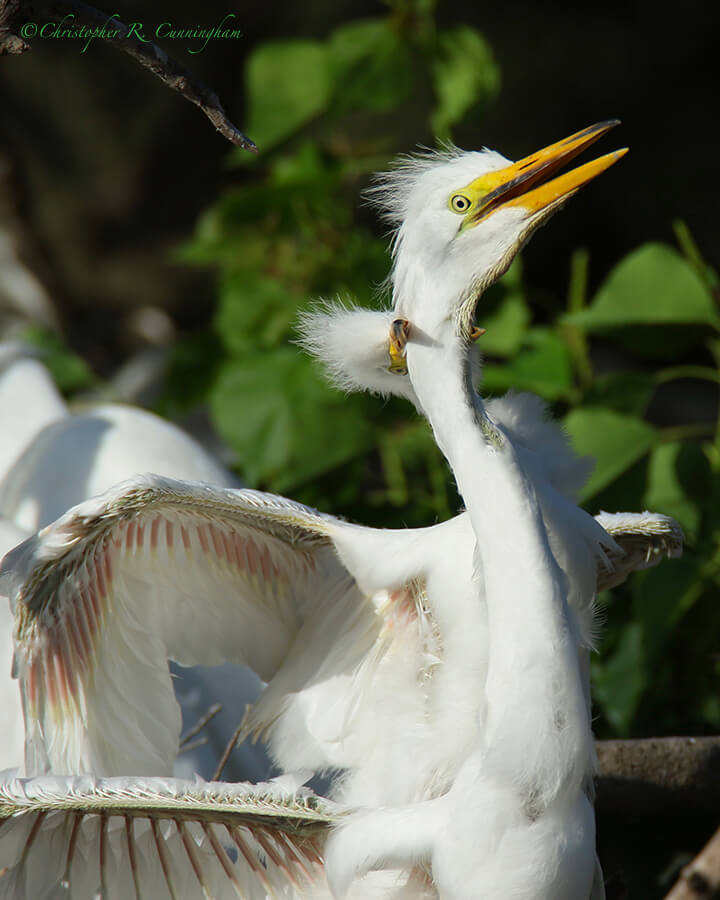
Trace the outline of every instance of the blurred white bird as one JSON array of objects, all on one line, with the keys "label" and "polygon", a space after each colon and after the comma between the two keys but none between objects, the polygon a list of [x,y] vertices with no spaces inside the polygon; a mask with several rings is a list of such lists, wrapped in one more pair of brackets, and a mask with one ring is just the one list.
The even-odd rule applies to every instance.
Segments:
[{"label": "blurred white bird", "polygon": [[[621,543],[644,541],[647,554],[631,563],[650,564],[679,549],[681,537],[672,520],[647,514],[602,520],[614,537],[568,498],[579,469],[558,428],[545,421],[541,405],[522,396],[498,401],[487,412],[472,386],[468,351],[478,296],[505,268],[529,234],[583,184],[619,158],[614,153],[544,184],[539,183],[608,129],[604,122],[513,165],[493,152],[439,154],[409,162],[386,179],[379,198],[399,227],[395,249],[393,314],[368,314],[366,330],[327,327],[312,342],[356,386],[402,392],[423,409],[455,473],[469,512],[437,526],[409,531],[378,531],[346,523],[279,497],[148,477],[127,483],[71,511],[6,557],[3,577],[16,606],[18,665],[27,720],[29,770],[106,775],[168,774],[177,746],[179,723],[166,664],[167,655],[184,662],[245,661],[269,684],[247,719],[247,730],[266,734],[276,761],[287,770],[345,768],[336,796],[348,804],[379,808],[352,814],[327,845],[327,869],[335,894],[419,897],[465,898],[494,894],[539,900],[602,897],[594,852],[594,821],[589,799],[593,754],[583,662],[597,580],[623,578]],[[40,851],[54,874],[64,872],[73,897],[84,897],[74,870],[87,853],[100,853],[97,880],[118,897],[137,868],[114,869],[133,846],[148,848],[136,830],[114,844],[108,830],[113,806],[92,806],[100,827],[89,838],[79,832],[80,813],[42,814],[42,798],[23,818],[30,835],[0,846],[15,889]],[[229,855],[195,832],[192,853],[178,824],[154,838],[155,869],[165,871],[163,843],[183,844],[194,875],[175,896],[197,897],[206,871],[191,860],[197,846],[226,877],[205,896],[229,897],[237,872],[261,854],[266,871],[284,870],[266,847]],[[206,788],[197,787],[186,816],[208,822]],[[128,777],[118,788],[138,807],[149,786]],[[406,353],[408,375],[388,375],[388,347],[397,359]],[[56,791],[52,808],[62,806],[81,787],[75,781]],[[8,791],[5,810],[14,810],[30,784]],[[377,873],[349,888],[353,878],[380,866],[400,872]],[[174,784],[171,793],[194,794]]]},{"label": "blurred white bird", "polygon": [[173,477],[203,481],[225,486],[238,486],[237,479],[196,441],[176,426],[143,409],[117,404],[102,404],[71,414],[41,361],[29,355],[27,349],[18,344],[0,344],[0,412],[4,421],[11,423],[0,435],[0,514],[31,532],[46,526],[80,501],[101,493],[132,474],[155,472]]},{"label": "blurred white bird", "polygon": [[[14,617],[7,598],[0,591],[0,732],[3,736],[0,740],[0,770],[20,765],[24,756],[24,723],[19,686],[16,680],[12,676],[14,646],[12,637],[14,628]],[[0,556],[4,556],[7,552],[27,537],[28,533],[7,520],[0,517]]]},{"label": "blurred white bird", "polygon": [[[8,426],[0,430],[0,558],[19,541],[52,522],[72,507],[135,474],[151,472],[230,487],[239,486],[236,478],[197,442],[178,427],[143,409],[117,404],[102,404],[71,414],[42,361],[21,343],[0,343],[0,420]],[[202,735],[208,740],[175,760],[175,774],[191,775],[196,771],[211,776],[247,704],[255,700],[263,685],[248,668],[228,665],[211,669],[175,667],[173,684],[186,727],[197,721],[212,703],[223,707]],[[24,731],[18,682],[10,677],[13,648],[11,614],[6,598],[0,597],[0,721],[3,737],[0,746],[0,769],[20,765],[24,756]],[[257,780],[265,779],[271,766],[262,746],[245,744],[228,763],[227,777]]]}]

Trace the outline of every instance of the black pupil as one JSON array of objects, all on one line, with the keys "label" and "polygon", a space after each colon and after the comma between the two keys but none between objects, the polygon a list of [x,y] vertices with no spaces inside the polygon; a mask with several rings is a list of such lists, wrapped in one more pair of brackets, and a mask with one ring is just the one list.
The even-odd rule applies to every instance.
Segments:
[{"label": "black pupil", "polygon": [[465,209],[467,205],[467,201],[463,198],[462,197],[458,197],[457,199],[456,197],[456,207],[461,210]]}]

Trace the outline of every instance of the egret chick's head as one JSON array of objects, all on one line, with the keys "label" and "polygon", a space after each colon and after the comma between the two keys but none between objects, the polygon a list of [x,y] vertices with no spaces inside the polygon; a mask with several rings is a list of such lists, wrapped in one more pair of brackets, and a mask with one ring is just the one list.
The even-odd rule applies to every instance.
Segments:
[{"label": "egret chick's head", "polygon": [[371,195],[396,230],[394,243],[393,296],[395,312],[428,331],[444,322],[456,323],[462,332],[469,335],[479,295],[503,273],[531,234],[578,190],[620,158],[627,150],[618,150],[553,178],[564,165],[617,124],[615,120],[594,125],[514,163],[492,150],[466,152],[454,148],[405,159],[390,172],[380,176]]}]

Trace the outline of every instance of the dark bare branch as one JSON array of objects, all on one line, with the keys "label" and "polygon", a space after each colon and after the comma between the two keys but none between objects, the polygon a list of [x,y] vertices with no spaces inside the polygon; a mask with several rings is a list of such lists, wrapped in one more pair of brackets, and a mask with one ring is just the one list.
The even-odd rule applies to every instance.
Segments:
[{"label": "dark bare branch", "polygon": [[205,728],[208,724],[222,709],[222,703],[216,703],[211,705],[203,715],[198,720],[195,724],[180,740],[179,747],[182,751],[188,750],[188,744],[201,730]]},{"label": "dark bare branch", "polygon": [[207,736],[202,736],[194,740],[191,740],[185,743],[181,744],[178,751],[178,755],[189,753],[203,746],[207,746],[209,742]]},{"label": "dark bare branch", "polygon": [[635,740],[599,741],[597,745],[599,764],[599,775],[597,783],[597,806],[604,811],[632,811],[638,813],[659,813],[671,808],[679,815],[694,815],[720,810],[720,737],[670,737]]},{"label": "dark bare branch", "polygon": [[226,746],[213,776],[212,780],[217,781],[221,779],[222,773],[232,752],[237,744],[244,727],[244,720],[236,729]]},{"label": "dark bare branch", "polygon": [[65,23],[70,15],[74,25],[95,28],[112,27],[120,36],[111,43],[128,54],[159,78],[164,84],[181,94],[185,99],[199,107],[222,135],[233,144],[251,152],[257,152],[256,145],[239,130],[228,118],[216,94],[187,69],[169,56],[157,45],[149,41],[141,41],[131,35],[129,28],[118,19],[75,0],[65,0],[61,3],[50,0],[0,0],[0,53],[17,53],[29,48],[27,44],[13,29],[27,20],[45,19]]},{"label": "dark bare branch", "polygon": [[13,24],[18,16],[20,9],[20,0],[0,0],[0,56],[5,55],[18,54],[30,49],[30,46],[18,34],[14,33]]},{"label": "dark bare branch", "polygon": [[684,867],[676,884],[667,896],[665,900],[701,900],[701,898],[715,898],[720,896],[720,829],[718,829],[708,843],[699,854],[691,863]]}]

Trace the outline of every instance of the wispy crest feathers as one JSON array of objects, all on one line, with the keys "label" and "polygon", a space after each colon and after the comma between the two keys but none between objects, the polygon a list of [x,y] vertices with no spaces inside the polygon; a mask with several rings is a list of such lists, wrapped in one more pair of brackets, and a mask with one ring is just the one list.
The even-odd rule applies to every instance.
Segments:
[{"label": "wispy crest feathers", "polygon": [[450,162],[463,156],[465,152],[450,143],[436,149],[422,148],[420,153],[412,155],[403,155],[397,158],[388,170],[374,175],[372,185],[364,194],[369,203],[377,209],[384,220],[395,227],[401,224],[407,215],[410,196],[414,188],[421,177],[439,165]]}]

